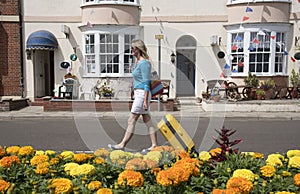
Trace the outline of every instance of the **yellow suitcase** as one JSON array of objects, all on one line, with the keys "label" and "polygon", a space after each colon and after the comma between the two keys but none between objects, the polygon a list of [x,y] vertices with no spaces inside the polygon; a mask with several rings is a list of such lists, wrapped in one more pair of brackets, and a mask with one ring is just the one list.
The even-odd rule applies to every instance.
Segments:
[{"label": "yellow suitcase", "polygon": [[175,149],[184,150],[188,151],[195,152],[195,146],[193,141],[188,134],[171,114],[167,114],[157,125],[157,126],[163,135],[166,139]]}]

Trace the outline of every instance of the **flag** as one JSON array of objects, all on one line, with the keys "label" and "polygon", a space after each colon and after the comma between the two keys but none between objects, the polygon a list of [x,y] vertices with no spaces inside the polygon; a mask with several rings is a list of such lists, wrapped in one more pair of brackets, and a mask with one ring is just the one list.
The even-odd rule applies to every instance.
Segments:
[{"label": "flag", "polygon": [[233,45],[231,49],[234,51],[236,51],[238,47],[235,45]]},{"label": "flag", "polygon": [[[292,62],[295,62],[296,61],[294,57],[291,57]],[[299,1],[300,1],[300,0],[299,0]]]},{"label": "flag", "polygon": [[93,24],[88,21],[87,24],[88,29],[89,28],[93,28]]},{"label": "flag", "polygon": [[297,1],[300,3],[300,0]]},{"label": "flag", "polygon": [[254,49],[254,48],[251,44],[248,49],[248,50],[253,51]]},{"label": "flag", "polygon": [[261,42],[256,38],[254,38],[253,41],[253,43],[258,44]]},{"label": "flag", "polygon": [[286,51],[284,51],[284,55],[288,55],[288,52]]},{"label": "flag", "polygon": [[245,64],[241,61],[239,61],[238,64],[239,67],[243,67],[244,65]]},{"label": "flag", "polygon": [[225,78],[225,74],[223,72],[222,74],[221,72],[220,77]]},{"label": "flag", "polygon": [[237,73],[238,71],[235,69],[232,70],[233,73]]},{"label": "flag", "polygon": [[[272,38],[273,40],[277,37],[275,36],[271,36],[271,40]],[[300,1],[300,0],[299,0],[299,1]]]},{"label": "flag", "polygon": [[242,41],[244,39],[242,37],[237,35],[234,40],[237,41]]},{"label": "flag", "polygon": [[229,69],[230,67],[227,63],[224,65],[224,69]]},{"label": "flag", "polygon": [[253,10],[249,7],[247,7],[246,10],[246,12],[253,12]]},{"label": "flag", "polygon": [[244,16],[242,21],[245,21],[249,19],[249,17],[245,16]]}]

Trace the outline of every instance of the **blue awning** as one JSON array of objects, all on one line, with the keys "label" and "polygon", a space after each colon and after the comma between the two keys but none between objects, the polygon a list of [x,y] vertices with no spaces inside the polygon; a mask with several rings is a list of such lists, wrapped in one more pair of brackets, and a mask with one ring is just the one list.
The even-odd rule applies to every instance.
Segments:
[{"label": "blue awning", "polygon": [[26,49],[29,50],[41,49],[46,50],[53,50],[57,48],[58,47],[58,43],[56,38],[51,32],[44,30],[38,30],[40,31],[33,32],[28,38],[26,44]]}]

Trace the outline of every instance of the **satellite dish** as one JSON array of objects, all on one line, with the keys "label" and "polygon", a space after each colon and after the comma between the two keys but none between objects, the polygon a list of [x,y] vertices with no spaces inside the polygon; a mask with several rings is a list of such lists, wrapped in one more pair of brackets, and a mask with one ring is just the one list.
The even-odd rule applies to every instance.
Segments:
[{"label": "satellite dish", "polygon": [[225,53],[223,51],[219,51],[217,54],[218,58],[222,59],[223,58],[225,57]]}]

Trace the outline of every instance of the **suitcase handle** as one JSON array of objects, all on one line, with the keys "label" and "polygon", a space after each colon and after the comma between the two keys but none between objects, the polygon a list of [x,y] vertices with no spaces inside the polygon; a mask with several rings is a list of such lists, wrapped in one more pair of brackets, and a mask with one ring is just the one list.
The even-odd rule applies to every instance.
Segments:
[{"label": "suitcase handle", "polygon": [[[183,133],[180,127],[177,129],[177,133],[181,136],[183,136]],[[164,126],[163,131],[164,133],[168,133],[168,131]]]}]

